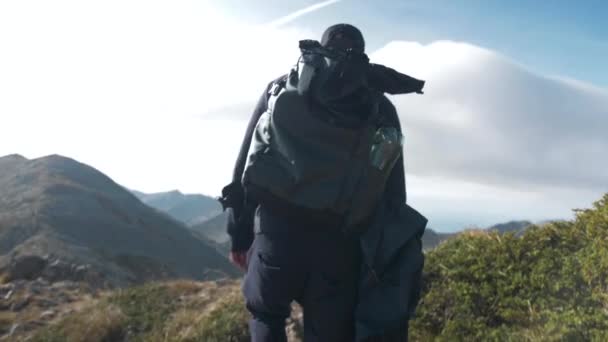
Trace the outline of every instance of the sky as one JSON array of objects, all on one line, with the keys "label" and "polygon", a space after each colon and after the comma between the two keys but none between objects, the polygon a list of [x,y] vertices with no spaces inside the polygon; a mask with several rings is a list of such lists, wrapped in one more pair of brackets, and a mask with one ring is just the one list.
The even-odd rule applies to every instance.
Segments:
[{"label": "sky", "polygon": [[608,9],[604,1],[419,1],[255,1],[53,1],[0,1],[0,156],[16,152],[32,159],[49,154],[63,154],[95,167],[126,187],[148,192],[173,190],[217,196],[222,186],[228,183],[244,130],[255,103],[267,83],[288,70],[298,57],[297,40],[318,37],[327,26],[341,21],[357,25],[366,37],[367,51],[373,61],[427,81],[424,95],[391,96],[398,110],[406,138],[405,150],[408,202],[430,219],[430,226],[442,232],[518,219],[538,221],[572,217],[571,209],[586,207],[608,190],[608,69],[603,65],[608,52],[608,26],[601,17]]}]

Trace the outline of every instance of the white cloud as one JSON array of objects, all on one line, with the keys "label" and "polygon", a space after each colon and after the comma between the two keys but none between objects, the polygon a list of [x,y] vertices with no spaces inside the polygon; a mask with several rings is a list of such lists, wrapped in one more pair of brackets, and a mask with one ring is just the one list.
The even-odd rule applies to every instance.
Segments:
[{"label": "white cloud", "polygon": [[586,207],[608,190],[608,133],[608,91],[577,81],[537,74],[494,52],[464,43],[444,41],[427,45],[405,42],[393,42],[371,55],[373,60],[427,81],[424,95],[392,96],[399,112],[406,135],[406,168],[409,175],[409,198],[432,217],[431,223],[437,227],[454,229],[456,222],[482,225],[509,218],[547,219],[571,216],[570,208]]},{"label": "white cloud", "polygon": [[467,44],[448,42],[438,42],[425,46],[417,44],[396,42],[390,44],[373,54],[374,60],[428,81],[425,96],[395,96],[393,100],[400,112],[408,137],[407,153],[411,172],[421,175],[435,175],[519,189],[550,187],[562,187],[608,190],[608,158],[601,158],[608,150],[608,92],[602,90],[533,73],[497,54]]}]

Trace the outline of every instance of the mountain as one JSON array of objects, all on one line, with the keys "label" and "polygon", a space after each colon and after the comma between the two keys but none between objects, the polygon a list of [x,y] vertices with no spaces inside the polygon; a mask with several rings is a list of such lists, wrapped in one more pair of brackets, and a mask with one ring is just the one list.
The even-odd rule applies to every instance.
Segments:
[{"label": "mountain", "polygon": [[207,241],[219,251],[224,256],[228,255],[229,249],[229,237],[226,232],[226,227],[227,215],[222,210],[221,206],[217,200],[211,197],[199,194],[184,194],[177,190],[167,192],[153,193],[149,194],[134,190],[130,191],[147,205],[169,215],[175,219],[184,223],[193,231],[195,236]]},{"label": "mountain", "polygon": [[55,155],[29,160],[17,154],[0,158],[0,268],[8,278],[21,276],[33,278],[40,275],[49,277],[70,276],[113,285],[122,285],[151,279],[178,277],[182,278],[205,279],[237,274],[235,268],[209,244],[197,237],[181,223],[164,214],[145,205],[131,193],[94,168],[65,157]]},{"label": "mountain", "polygon": [[199,194],[184,194],[177,190],[167,192],[153,193],[149,194],[133,190],[132,193],[136,195],[141,201],[150,206],[166,213],[176,219],[188,225],[194,225],[210,219],[219,214],[222,210],[221,206],[217,200],[211,197]]},{"label": "mountain", "polygon": [[444,233],[438,232],[430,228],[427,228],[422,238],[423,248],[425,250],[430,250],[436,247],[441,243],[446,240],[456,236],[464,232],[473,231],[477,231],[496,232],[500,234],[511,233],[515,233],[516,236],[520,236],[527,228],[533,225],[532,222],[523,220],[519,221],[514,220],[509,222],[501,223],[482,229],[466,229],[460,232],[448,233]]},{"label": "mountain", "polygon": [[521,234],[525,229],[533,224],[532,222],[523,220],[525,221],[511,221],[504,223],[497,224],[485,229],[491,231],[495,231],[502,234],[511,232],[517,235]]},{"label": "mountain", "polygon": [[228,255],[230,250],[230,238],[226,231],[228,217],[226,211],[208,220],[192,226],[189,228],[201,237],[210,241],[222,255]]},{"label": "mountain", "polygon": [[226,231],[227,213],[222,213],[208,220],[192,226],[189,228],[201,233],[209,239],[217,243],[223,244],[229,241],[229,237]]},{"label": "mountain", "polygon": [[422,244],[424,250],[429,250],[434,248],[442,242],[447,239],[459,233],[443,233],[437,232],[431,228],[427,228],[424,233],[422,237]]}]

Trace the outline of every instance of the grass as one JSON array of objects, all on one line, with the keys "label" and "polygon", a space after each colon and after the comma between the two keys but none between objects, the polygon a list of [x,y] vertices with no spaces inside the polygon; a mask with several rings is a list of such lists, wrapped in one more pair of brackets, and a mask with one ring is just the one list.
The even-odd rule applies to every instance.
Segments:
[{"label": "grass", "polygon": [[196,328],[197,332],[193,339],[187,339],[187,341],[227,342],[246,342],[250,340],[247,323],[248,317],[244,309],[244,305],[239,296],[231,295],[221,301],[217,307],[212,310],[199,321]]},{"label": "grass", "polygon": [[63,342],[67,341],[80,342],[111,342],[124,340],[125,334],[125,327],[127,322],[127,318],[117,306],[104,303],[97,306],[88,308],[77,314],[68,316],[59,322],[48,326],[39,331],[31,341],[36,342]]},{"label": "grass", "polygon": [[137,337],[143,336],[147,333],[152,331],[163,325],[170,315],[175,309],[175,302],[173,298],[169,293],[166,286],[160,286],[156,284],[149,284],[125,290],[120,290],[109,298],[109,303],[117,306],[126,318],[125,323],[126,334],[133,335],[133,341],[143,340]]},{"label": "grass", "polygon": [[0,331],[1,333],[5,333],[9,331],[16,317],[16,313],[8,311],[0,311]]},{"label": "grass", "polygon": [[77,313],[73,314],[39,330],[31,341],[38,342],[70,341],[79,342],[131,341],[160,342],[194,341],[217,342],[243,342],[249,340],[247,325],[248,316],[241,298],[238,283],[234,282],[220,285],[212,282],[204,283],[184,281],[163,283],[152,283],[111,293]]}]

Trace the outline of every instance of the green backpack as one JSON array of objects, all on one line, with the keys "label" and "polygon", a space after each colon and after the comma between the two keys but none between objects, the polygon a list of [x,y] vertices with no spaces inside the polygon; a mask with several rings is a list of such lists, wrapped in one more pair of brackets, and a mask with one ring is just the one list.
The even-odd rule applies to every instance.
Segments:
[{"label": "green backpack", "polygon": [[273,87],[267,110],[259,119],[253,135],[242,180],[247,196],[251,196],[259,203],[276,208],[294,217],[319,218],[339,225],[343,230],[352,230],[371,216],[384,191],[387,180],[402,150],[402,137],[397,128],[383,126],[379,105],[381,93],[374,94],[378,97],[365,120],[334,113],[312,103],[307,96],[299,94],[288,82],[287,87]]}]

